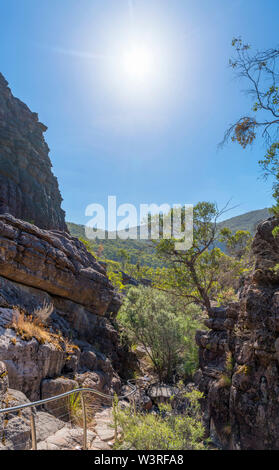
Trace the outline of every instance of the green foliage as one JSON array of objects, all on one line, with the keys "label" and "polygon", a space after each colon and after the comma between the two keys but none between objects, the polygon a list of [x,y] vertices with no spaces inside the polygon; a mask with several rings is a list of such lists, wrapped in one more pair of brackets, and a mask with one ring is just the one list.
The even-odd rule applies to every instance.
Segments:
[{"label": "green foliage", "polygon": [[[166,258],[170,267],[161,272],[161,278],[153,284],[158,287],[187,299],[189,303],[196,303],[210,312],[211,308],[211,301],[220,299],[222,292],[230,287],[234,287],[234,283],[237,278],[251,267],[250,259],[248,255],[251,238],[250,233],[243,231],[239,231],[234,234],[228,229],[223,228],[220,233],[217,224],[217,219],[220,214],[215,205],[207,202],[200,202],[194,208],[194,236],[193,246],[185,252],[175,250],[175,239],[160,240],[157,245],[158,255]],[[216,245],[221,242],[225,242],[231,256],[226,255]]]},{"label": "green foliage", "polygon": [[117,251],[118,258],[120,259],[122,269],[125,270],[125,268],[127,264],[130,260],[131,257],[130,256],[127,250],[123,248],[119,249]]},{"label": "green foliage", "polygon": [[250,251],[251,247],[252,239],[251,234],[247,231],[239,230],[234,233],[227,227],[220,230],[220,234],[219,241],[225,243],[227,249],[226,252],[237,259],[241,259],[246,253]]},{"label": "green foliage", "polygon": [[116,290],[121,291],[123,290],[125,286],[123,285],[122,280],[121,267],[120,263],[116,262],[112,260],[104,260],[100,255],[99,257],[98,250],[94,253],[91,243],[87,240],[86,240],[81,237],[79,239],[84,245],[88,252],[89,252],[94,255],[94,256],[98,261],[102,261],[106,263],[106,269],[107,275],[109,279],[115,288]]},{"label": "green foliage", "polygon": [[[139,264],[142,268],[143,266],[155,268],[164,266],[163,265],[162,261],[157,258],[155,248],[150,240],[139,240],[131,239],[123,240],[119,238],[115,239],[109,239],[99,240],[98,238],[94,240],[86,240],[88,249],[90,251],[96,256],[98,256],[100,246],[102,246],[102,260],[108,260],[115,261],[120,263],[123,262],[123,250],[127,253],[128,257],[126,261],[126,265],[129,263],[133,265]],[[70,234],[84,241],[86,239],[85,230],[85,226],[72,223],[67,223]]]},{"label": "green foliage", "polygon": [[236,370],[236,374],[242,374],[246,376],[248,376],[251,372],[251,367],[246,364],[242,365],[238,365],[238,366]]},{"label": "green foliage", "polygon": [[[155,245],[151,241],[145,240],[123,240],[119,239],[113,240],[87,240],[85,237],[85,231],[84,226],[71,223],[67,223],[71,235],[75,236],[81,240],[89,251],[99,260],[107,263],[111,263],[111,268],[119,271],[123,269],[121,265],[122,260],[121,255],[121,250],[125,251],[129,257],[125,264],[125,272],[136,279],[140,279],[144,278],[151,279],[155,276],[156,280],[165,275],[163,274],[168,265],[166,258],[160,258],[157,254]],[[217,224],[218,231],[226,227],[234,233],[239,230],[248,231],[253,235],[259,222],[269,216],[269,209],[260,209],[262,210],[253,211],[228,219]],[[226,254],[226,246],[223,244],[217,245]],[[113,266],[113,262],[118,263]]]},{"label": "green foliage", "polygon": [[69,407],[70,409],[73,413],[74,415],[81,407],[81,399],[80,392],[76,393],[75,393],[69,396]]},{"label": "green foliage", "polygon": [[279,265],[277,262],[274,267],[270,268],[270,271],[277,276],[279,275]]},{"label": "green foliage", "polygon": [[258,130],[261,130],[261,136],[264,140],[267,146],[267,151],[263,160],[259,161],[264,177],[272,176],[274,180],[273,185],[273,196],[276,202],[274,209],[279,209],[279,167],[278,154],[279,146],[278,137],[279,115],[279,52],[278,48],[264,51],[257,51],[253,55],[249,52],[250,46],[244,43],[241,38],[233,38],[232,45],[235,50],[235,58],[229,62],[231,67],[237,70],[238,75],[250,83],[250,87],[247,91],[255,100],[252,107],[255,116],[243,116],[234,124],[229,128],[225,135],[225,141],[230,135],[232,141],[237,142],[244,148],[248,145],[252,144],[256,138]]},{"label": "green foliage", "polygon": [[277,226],[272,230],[272,234],[274,238],[278,237],[279,231],[279,226]]},{"label": "green foliage", "polygon": [[72,421],[73,422],[78,425],[82,425],[83,419],[82,409],[81,402],[81,396],[80,392],[76,392],[78,393],[71,394],[68,398],[68,402],[70,417]]},{"label": "green foliage", "polygon": [[218,385],[220,388],[224,388],[229,387],[231,386],[232,380],[230,376],[225,373],[221,374],[219,379],[218,381]]},{"label": "green foliage", "polygon": [[262,169],[265,180],[266,179],[271,176],[273,177],[274,181],[272,186],[273,192],[272,194],[276,202],[276,206],[272,208],[274,215],[278,215],[279,205],[279,160],[278,156],[279,148],[279,142],[275,141],[270,146],[267,150],[267,152],[264,157],[264,159],[259,161],[259,163]]},{"label": "green foliage", "polygon": [[234,364],[234,360],[231,352],[227,352],[226,357],[226,361],[225,365],[226,367],[226,371],[232,375]]},{"label": "green foliage", "polygon": [[217,306],[223,306],[227,305],[232,302],[237,302],[238,298],[237,294],[234,288],[232,287],[225,287],[217,293],[216,298]]},{"label": "green foliage", "polygon": [[117,291],[122,291],[125,287],[122,281],[122,276],[121,272],[112,270],[111,268],[112,264],[110,261],[107,265],[109,268],[107,271],[107,275],[109,279]]},{"label": "green foliage", "polygon": [[89,240],[86,239],[82,237],[79,237],[79,239],[83,244],[87,250],[89,252],[93,254],[94,254],[93,249],[92,251],[92,247],[89,241]]},{"label": "green foliage", "polygon": [[[149,242],[141,240],[102,240],[102,244],[80,238],[86,247],[98,260],[106,263],[108,276],[116,289],[120,292],[128,288],[124,286],[121,271],[140,281],[145,278],[152,281],[152,286],[180,297],[187,303],[197,304],[210,311],[212,300],[224,304],[236,299],[235,292],[238,278],[250,270],[252,266],[252,261],[250,254],[251,236],[247,231],[243,230],[234,231],[216,223],[220,213],[215,205],[209,202],[200,202],[194,208],[194,235],[193,246],[185,252],[175,250],[175,238],[160,239],[153,242],[153,252],[144,253],[146,247],[150,248]],[[129,248],[131,243],[137,243],[141,248],[136,257],[136,250]],[[117,261],[111,258],[106,258],[107,249],[114,251],[108,256],[115,256]],[[81,232],[81,226],[74,226],[73,231]],[[182,226],[185,222],[184,217],[182,217]],[[220,246],[225,249],[222,252]]]},{"label": "green foliage", "polygon": [[149,287],[144,287],[131,287],[124,299],[123,304],[118,314],[117,319],[119,323],[123,328],[131,344],[138,344],[142,346],[149,357],[160,380],[171,381],[174,375],[178,373],[182,375],[193,373],[197,365],[197,350],[194,338],[196,329],[200,326],[200,310],[195,306],[187,309],[181,301],[168,294]]},{"label": "green foliage", "polygon": [[159,414],[149,413],[146,414],[137,412],[132,408],[122,410],[118,407],[115,408],[116,419],[122,430],[122,438],[116,443],[115,448],[119,449],[152,450],[206,450],[206,445],[203,440],[205,432],[202,422],[202,418],[199,401],[203,396],[199,391],[195,390],[193,392],[185,394],[188,404],[185,414],[179,415],[174,413],[170,405],[161,405]]},{"label": "green foliage", "polygon": [[230,387],[232,382],[232,378],[234,366],[234,359],[231,352],[227,352],[226,354],[225,367],[225,372],[220,375],[218,382],[219,387],[223,388]]}]

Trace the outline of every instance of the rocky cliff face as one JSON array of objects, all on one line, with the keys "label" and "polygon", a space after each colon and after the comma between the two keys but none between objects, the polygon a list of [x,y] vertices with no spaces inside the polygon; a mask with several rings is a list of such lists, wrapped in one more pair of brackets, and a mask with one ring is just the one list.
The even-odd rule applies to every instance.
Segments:
[{"label": "rocky cliff face", "polygon": [[[13,97],[2,75],[0,73],[0,362],[0,407],[2,389],[6,387],[6,374],[10,388],[20,400],[20,393],[26,395],[25,399],[35,400],[51,396],[79,386],[91,387],[110,394],[119,391],[121,386],[120,375],[125,377],[125,368],[130,357],[120,344],[118,334],[113,325],[113,318],[120,306],[120,298],[107,277],[105,270],[85,248],[81,242],[67,233],[63,212],[60,207],[61,199],[56,178],[52,174],[47,145],[42,135],[46,129],[23,103]],[[26,321],[38,326],[40,333],[28,332],[19,322]],[[41,326],[41,312],[48,313]],[[54,414],[53,409],[47,410]]]},{"label": "rocky cliff face", "polygon": [[64,212],[61,208],[62,199],[59,190],[57,181],[51,170],[51,163],[48,155],[49,149],[44,139],[43,134],[48,128],[38,121],[37,113],[32,113],[26,105],[13,96],[3,76],[0,72],[0,213],[10,213],[16,217],[33,223],[41,228],[67,231]]},{"label": "rocky cliff face", "polygon": [[[29,223],[21,221],[9,215],[1,215],[0,220],[0,358],[5,363],[8,370],[10,386],[24,393],[31,399],[38,399],[42,393],[46,396],[46,390],[58,389],[51,382],[44,383],[45,379],[56,379],[63,374],[83,385],[85,380],[89,386],[109,391],[119,388],[120,384],[118,373],[121,369],[125,353],[120,346],[118,336],[109,318],[116,313],[120,305],[120,299],[106,276],[104,269],[96,261],[79,240],[60,232],[42,230]],[[47,341],[42,343],[35,338],[26,337],[11,327],[14,318],[21,312],[36,317],[38,309],[42,309],[46,305],[52,306],[52,311],[47,321],[49,331],[58,332],[67,342],[59,345]],[[70,355],[65,345],[68,341],[74,345]]]},{"label": "rocky cliff face", "polygon": [[104,269],[86,249],[84,245],[77,239],[65,233],[42,230],[32,224],[16,219],[9,215],[0,215],[0,275],[24,284],[42,289],[52,294],[63,297],[83,305],[96,314],[101,315],[106,313],[110,305],[118,300],[114,290],[105,273]]},{"label": "rocky cliff face", "polygon": [[278,219],[271,218],[259,224],[253,244],[253,249],[256,259],[255,268],[252,278],[241,288],[239,301],[226,308],[214,308],[210,317],[205,323],[209,330],[198,332],[196,338],[200,353],[200,369],[196,375],[196,381],[205,395],[204,409],[208,430],[220,443],[223,448],[232,449],[279,449],[279,278],[278,271],[274,268],[279,261],[279,240],[272,235],[273,228],[279,224]]}]

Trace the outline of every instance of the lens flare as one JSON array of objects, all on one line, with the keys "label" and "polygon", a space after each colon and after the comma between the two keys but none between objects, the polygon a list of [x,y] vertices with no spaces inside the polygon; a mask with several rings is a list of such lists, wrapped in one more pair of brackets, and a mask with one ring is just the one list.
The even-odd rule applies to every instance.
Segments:
[{"label": "lens flare", "polygon": [[123,53],[122,62],[123,71],[127,78],[135,82],[146,82],[150,78],[154,71],[154,59],[152,53],[148,48],[142,46],[132,45],[128,50]]}]

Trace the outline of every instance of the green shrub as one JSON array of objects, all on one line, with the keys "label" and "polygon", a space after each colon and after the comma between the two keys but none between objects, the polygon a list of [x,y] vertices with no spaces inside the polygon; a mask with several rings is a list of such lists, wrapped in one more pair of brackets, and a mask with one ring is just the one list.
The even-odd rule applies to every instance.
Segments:
[{"label": "green shrub", "polygon": [[185,375],[191,375],[195,369],[197,364],[197,349],[194,338],[196,330],[199,326],[199,318],[200,312],[199,308],[194,306],[186,307],[179,301],[169,294],[157,290],[150,287],[131,287],[128,292],[117,318],[118,321],[123,328],[131,344],[138,344],[142,346],[149,357],[158,376],[160,381],[171,381],[174,374]]},{"label": "green shrub", "polygon": [[203,396],[199,391],[195,390],[190,393],[184,394],[189,404],[184,415],[175,414],[172,410],[170,405],[160,405],[160,413],[141,413],[137,412],[132,408],[121,410],[118,405],[114,405],[114,426],[118,434],[121,428],[121,437],[116,441],[115,448],[117,449],[154,450],[206,450],[206,444],[203,440],[205,435],[202,419],[199,401]]}]

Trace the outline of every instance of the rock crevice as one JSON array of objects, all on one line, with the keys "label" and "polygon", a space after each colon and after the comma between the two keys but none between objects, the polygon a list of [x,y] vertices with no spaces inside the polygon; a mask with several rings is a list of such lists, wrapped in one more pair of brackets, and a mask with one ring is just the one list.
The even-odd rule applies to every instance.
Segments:
[{"label": "rock crevice", "polygon": [[254,449],[279,449],[279,280],[279,276],[276,266],[279,261],[279,240],[273,236],[272,231],[279,223],[278,219],[270,218],[258,225],[252,248],[256,259],[253,275],[244,284],[239,293],[239,302],[232,304],[225,308],[214,308],[211,317],[206,320],[207,331],[198,331],[196,337],[199,348],[199,358],[200,368],[196,375],[196,381],[205,395],[204,408],[208,432],[215,436],[222,448],[247,450]]}]

